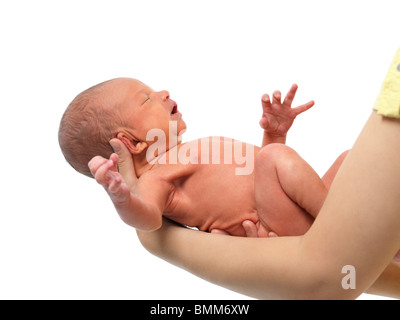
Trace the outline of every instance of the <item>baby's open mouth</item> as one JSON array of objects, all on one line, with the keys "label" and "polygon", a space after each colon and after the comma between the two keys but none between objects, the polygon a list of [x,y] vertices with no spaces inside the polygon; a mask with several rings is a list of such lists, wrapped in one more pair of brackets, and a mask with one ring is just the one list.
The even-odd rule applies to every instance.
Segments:
[{"label": "baby's open mouth", "polygon": [[178,110],[176,102],[175,101],[172,107],[170,115],[172,119],[179,119],[183,116],[182,115]]},{"label": "baby's open mouth", "polygon": [[176,103],[173,107],[172,112],[171,110],[171,115],[172,115],[178,112],[177,106]]}]

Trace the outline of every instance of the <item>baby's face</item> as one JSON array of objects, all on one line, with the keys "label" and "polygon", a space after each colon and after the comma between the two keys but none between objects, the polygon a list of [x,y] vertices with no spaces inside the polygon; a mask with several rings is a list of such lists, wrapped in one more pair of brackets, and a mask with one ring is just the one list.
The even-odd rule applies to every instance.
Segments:
[{"label": "baby's face", "polygon": [[[152,129],[159,129],[163,131],[168,141],[170,131],[169,129],[170,121],[176,122],[177,130],[176,134],[182,133],[180,132],[186,129],[186,125],[182,118],[182,114],[178,110],[176,102],[170,99],[168,91],[153,91],[150,87],[135,79],[124,78],[118,79],[114,89],[115,98],[119,100],[121,118],[127,120],[131,128],[136,139],[142,141],[146,141],[147,133]],[[170,137],[174,139],[176,137]]]}]

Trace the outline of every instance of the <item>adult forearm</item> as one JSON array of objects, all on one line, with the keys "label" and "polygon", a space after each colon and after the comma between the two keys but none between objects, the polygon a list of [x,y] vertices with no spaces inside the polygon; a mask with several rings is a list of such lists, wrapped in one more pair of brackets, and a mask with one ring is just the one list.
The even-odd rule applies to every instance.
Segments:
[{"label": "adult forearm", "polygon": [[[318,268],[318,261],[301,266],[296,261],[299,255],[298,247],[300,238],[250,239],[209,234],[188,229],[164,220],[163,227],[155,232],[137,232],[140,240],[144,247],[151,253],[168,262],[210,282],[249,296],[260,299],[304,299],[343,298],[346,291],[342,288],[337,296],[329,295],[329,285],[324,283],[324,271]],[[366,293],[394,298],[400,298],[400,263],[391,262]],[[278,248],[280,252],[274,252],[274,244]],[[341,285],[340,279],[337,280],[337,286]],[[341,277],[346,276],[338,271]],[[258,252],[259,244],[262,250]],[[323,291],[320,295],[319,290]],[[274,269],[271,264],[275,265]],[[329,280],[329,276],[325,278]]]},{"label": "adult forearm", "polygon": [[147,250],[157,256],[206,280],[234,291],[259,299],[306,299],[312,297],[315,275],[310,273],[310,269],[305,264],[304,269],[296,264],[296,258],[300,242],[300,237],[262,238],[246,238],[211,234],[192,230],[164,221],[162,228],[154,232],[138,232],[139,239]]}]

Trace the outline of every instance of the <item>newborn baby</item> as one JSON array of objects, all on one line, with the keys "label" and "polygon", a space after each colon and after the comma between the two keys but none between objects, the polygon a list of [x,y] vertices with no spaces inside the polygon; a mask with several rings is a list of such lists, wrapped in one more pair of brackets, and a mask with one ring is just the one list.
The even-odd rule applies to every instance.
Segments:
[{"label": "newborn baby", "polygon": [[[127,78],[120,78],[104,82],[81,93],[69,105],[61,121],[59,132],[59,142],[66,160],[78,171],[88,176],[93,176],[105,188],[122,219],[128,224],[138,229],[150,231],[160,228],[163,216],[184,225],[198,228],[203,231],[243,236],[256,232],[259,237],[301,235],[308,230],[323,204],[329,187],[345,155],[341,155],[322,179],[295,151],[285,145],[286,135],[296,116],[312,107],[313,101],[296,108],[290,108],[298,86],[293,85],[282,103],[280,91],[275,91],[271,100],[267,94],[262,97],[263,114],[260,124],[264,131],[262,148],[223,137],[208,137],[181,144],[181,136],[186,127],[181,113],[167,91],[156,92],[138,80]],[[112,139],[119,139],[131,153],[136,175],[125,181],[118,172],[118,158],[111,147]]]}]

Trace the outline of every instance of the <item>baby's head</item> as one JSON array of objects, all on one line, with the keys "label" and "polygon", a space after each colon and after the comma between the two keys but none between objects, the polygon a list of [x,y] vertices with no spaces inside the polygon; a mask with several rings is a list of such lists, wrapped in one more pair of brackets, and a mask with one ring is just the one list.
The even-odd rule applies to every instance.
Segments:
[{"label": "baby's head", "polygon": [[[118,78],[101,83],[82,92],[70,103],[61,120],[59,131],[59,143],[65,158],[75,170],[92,178],[92,176],[88,167],[88,163],[94,156],[99,155],[108,159],[113,150],[109,142],[113,137],[121,140],[129,150],[133,156],[144,156],[147,149],[153,142],[146,139],[148,132],[152,129],[161,129],[168,138],[169,132],[169,121],[177,121],[177,132],[181,132],[187,127],[184,122],[175,102],[169,98],[169,93],[165,91],[156,92],[138,80],[127,78]],[[173,147],[167,145],[167,149]]]}]

